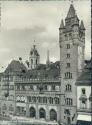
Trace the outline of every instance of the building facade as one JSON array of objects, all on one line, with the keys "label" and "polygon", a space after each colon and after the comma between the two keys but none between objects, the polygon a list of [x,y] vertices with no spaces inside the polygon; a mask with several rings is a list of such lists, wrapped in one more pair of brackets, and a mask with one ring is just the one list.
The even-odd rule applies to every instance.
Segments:
[{"label": "building facade", "polygon": [[84,68],[84,57],[85,39],[85,28],[82,20],[80,24],[79,21],[79,20],[74,8],[75,7],[71,4],[66,18],[65,19],[65,25],[62,19],[61,22],[59,30],[59,37],[60,53],[60,57],[61,75],[61,122],[69,124],[75,124],[76,122],[77,114],[76,116],[77,98],[77,91],[75,83],[78,77],[81,73],[83,68]]},{"label": "building facade", "polygon": [[82,73],[78,79],[76,83],[77,89],[77,112],[78,114],[77,123],[81,125],[88,125],[92,124],[92,71],[91,73],[92,69],[91,62],[90,63],[86,65]]},{"label": "building facade", "polygon": [[76,124],[77,120],[77,88],[75,85],[77,79],[80,75],[84,66],[84,59],[85,37],[85,28],[83,22],[79,23],[79,20],[75,12],[75,10],[73,4],[71,4],[64,24],[63,19],[61,22],[59,30],[59,35],[60,57],[60,61],[58,61],[54,63],[50,63],[49,56],[49,51],[48,53],[47,60],[47,64],[40,64],[40,56],[37,50],[35,44],[33,47],[30,52],[28,69],[27,69],[20,59],[19,61],[14,60],[9,64],[4,73],[3,72],[1,76],[0,87],[0,114],[10,116],[10,115],[27,117],[37,119],[44,119],[47,121],[55,121],[59,123],[68,124]]}]

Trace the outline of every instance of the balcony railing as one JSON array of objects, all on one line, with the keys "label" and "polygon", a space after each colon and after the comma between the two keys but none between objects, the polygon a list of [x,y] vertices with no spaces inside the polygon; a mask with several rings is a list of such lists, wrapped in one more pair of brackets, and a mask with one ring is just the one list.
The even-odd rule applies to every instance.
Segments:
[{"label": "balcony railing", "polygon": [[19,83],[26,83],[24,82],[29,83],[33,83],[38,82],[36,83],[45,82],[58,82],[59,84],[60,80],[61,79],[35,79],[27,78],[23,78],[15,77],[14,82]]},{"label": "balcony railing", "polygon": [[28,90],[30,91],[26,90],[22,91],[18,90],[16,90],[16,94],[19,95],[20,94],[24,94],[31,95],[29,94],[38,95],[38,94],[45,95],[53,95],[57,96],[55,95],[59,96],[60,93],[61,95],[60,91],[40,91],[42,92],[38,91],[32,91]]}]

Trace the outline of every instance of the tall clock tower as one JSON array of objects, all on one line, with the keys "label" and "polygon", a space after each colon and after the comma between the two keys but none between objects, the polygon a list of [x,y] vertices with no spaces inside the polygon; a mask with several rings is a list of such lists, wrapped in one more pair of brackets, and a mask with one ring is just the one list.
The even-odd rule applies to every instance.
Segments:
[{"label": "tall clock tower", "polygon": [[76,122],[77,115],[76,110],[77,110],[76,107],[77,103],[76,100],[77,92],[76,88],[75,83],[78,77],[82,71],[82,70],[84,66],[84,57],[85,39],[85,28],[83,22],[84,21],[79,22],[79,19],[75,11],[73,4],[71,4],[67,15],[65,19],[65,24],[62,19],[61,22],[59,30],[59,40],[60,52],[60,56],[61,74],[61,116],[60,114],[61,123],[65,123],[69,125],[70,124],[75,124]]}]

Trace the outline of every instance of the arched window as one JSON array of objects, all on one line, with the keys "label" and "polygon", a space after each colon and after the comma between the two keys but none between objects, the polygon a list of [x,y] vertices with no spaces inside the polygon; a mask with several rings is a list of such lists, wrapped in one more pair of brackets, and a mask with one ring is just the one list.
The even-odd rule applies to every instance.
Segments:
[{"label": "arched window", "polygon": [[33,59],[31,59],[31,64],[33,64]]},{"label": "arched window", "polygon": [[55,97],[54,100],[55,100],[55,104],[59,104],[60,101],[58,97]]},{"label": "arched window", "polygon": [[72,85],[68,84],[66,86],[66,91],[71,91],[71,86]]},{"label": "arched window", "polygon": [[39,111],[39,116],[40,118],[44,118],[45,120],[46,116],[46,113],[44,109],[42,107]]},{"label": "arched window", "polygon": [[65,73],[65,78],[68,79],[72,79],[72,73],[68,72]]},{"label": "arched window", "polygon": [[47,97],[43,97],[43,103],[47,103]]},{"label": "arched window", "polygon": [[32,118],[36,117],[36,111],[34,107],[30,107],[30,117]]},{"label": "arched window", "polygon": [[50,112],[50,120],[52,121],[56,120],[57,122],[57,112],[53,109],[51,109]]},{"label": "arched window", "polygon": [[49,103],[52,104],[53,104],[53,98],[51,96],[49,99]]},{"label": "arched window", "polygon": [[35,96],[33,96],[32,99],[33,103],[37,103],[35,102],[37,101]]},{"label": "arched window", "polygon": [[65,101],[66,105],[73,105],[73,100],[70,98],[66,98]]},{"label": "arched window", "polygon": [[36,66],[38,64],[38,60],[36,58]]}]

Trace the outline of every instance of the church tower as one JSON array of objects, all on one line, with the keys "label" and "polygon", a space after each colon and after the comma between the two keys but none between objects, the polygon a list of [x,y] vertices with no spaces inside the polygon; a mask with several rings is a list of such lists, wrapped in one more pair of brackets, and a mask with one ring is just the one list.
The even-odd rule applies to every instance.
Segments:
[{"label": "church tower", "polygon": [[29,69],[34,69],[38,66],[36,65],[39,65],[40,60],[40,56],[36,48],[36,45],[33,45],[33,49],[32,47],[30,52],[29,59]]},{"label": "church tower", "polygon": [[47,52],[47,56],[46,65],[49,66],[50,64],[49,53],[49,49]]},{"label": "church tower", "polygon": [[77,92],[76,88],[75,83],[78,77],[81,73],[84,66],[84,57],[85,39],[85,28],[82,20],[80,24],[79,21],[79,20],[74,8],[73,4],[71,4],[67,15],[65,19],[65,25],[62,19],[61,22],[59,30],[59,38],[60,54],[60,58],[61,76],[61,111],[60,120],[61,118],[61,123],[65,123],[69,125],[70,124],[75,124],[76,122],[77,114],[76,110],[77,112],[76,106],[77,108],[77,102],[76,95],[77,97]]}]

